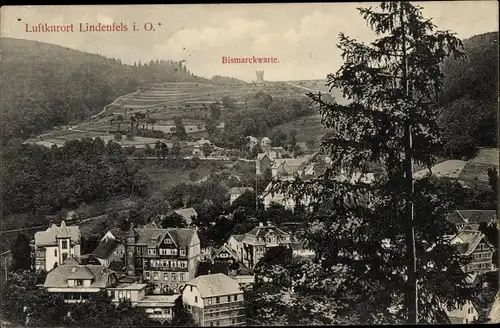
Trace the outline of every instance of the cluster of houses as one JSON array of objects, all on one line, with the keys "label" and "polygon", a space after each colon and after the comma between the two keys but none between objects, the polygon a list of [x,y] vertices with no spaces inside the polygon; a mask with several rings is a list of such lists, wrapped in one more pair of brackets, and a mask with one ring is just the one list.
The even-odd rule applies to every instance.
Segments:
[{"label": "cluster of houses", "polygon": [[313,256],[314,252],[307,250],[303,241],[296,240],[293,235],[269,223],[261,223],[250,231],[242,235],[232,235],[220,248],[206,247],[202,249],[196,228],[160,228],[153,223],[140,227],[132,227],[125,231],[119,228],[108,231],[102,237],[99,244],[91,254],[81,254],[80,248],[81,236],[79,226],[67,226],[63,220],[60,226],[53,224],[45,231],[37,232],[32,243],[32,252],[37,270],[47,272],[46,282],[41,286],[49,292],[62,294],[66,302],[83,302],[93,293],[105,290],[115,303],[128,299],[135,306],[143,308],[150,318],[156,319],[162,322],[173,318],[173,309],[176,299],[181,298],[185,307],[191,312],[198,325],[203,326],[221,326],[244,325],[245,321],[243,302],[243,287],[254,282],[253,269],[268,248],[279,246],[290,248],[296,256]]},{"label": "cluster of houses", "polygon": [[[277,227],[269,222],[261,222],[253,229],[244,234],[230,236],[221,247],[201,247],[197,228],[160,228],[153,223],[140,227],[132,227],[125,231],[119,228],[107,231],[92,254],[80,254],[81,234],[78,226],[67,226],[64,221],[59,226],[52,224],[47,230],[36,233],[32,245],[36,269],[48,271],[43,287],[49,292],[62,294],[66,302],[83,302],[93,293],[105,290],[115,303],[128,299],[135,306],[143,308],[149,317],[161,321],[171,320],[176,299],[182,298],[183,303],[200,326],[228,326],[245,324],[243,287],[253,283],[254,279],[253,272],[254,267],[269,249],[278,246],[289,248],[293,256],[308,258],[316,256],[314,251],[308,248],[307,243],[296,238],[294,232],[286,228]],[[468,211],[458,210],[448,215],[448,220],[456,226],[456,233],[449,237],[450,243],[456,245],[461,255],[473,259],[464,270],[471,275],[472,284],[481,273],[497,270],[492,258],[495,248],[478,229],[480,223],[497,222],[496,211]],[[477,319],[478,312],[473,303],[468,303],[456,311],[445,310],[447,320],[451,323],[471,323]]]},{"label": "cluster of houses", "polygon": [[[127,231],[117,228],[106,232],[102,237],[99,244],[91,254],[80,254],[80,231],[78,226],[67,226],[64,221],[58,226],[53,224],[45,231],[37,232],[32,243],[33,256],[36,269],[49,272],[43,287],[49,292],[62,294],[67,302],[83,302],[93,293],[105,290],[117,305],[123,299],[129,299],[133,305],[144,309],[148,316],[161,322],[172,319],[175,301],[180,298],[199,326],[222,326],[245,325],[244,298],[242,288],[254,282],[253,269],[268,250],[274,247],[287,247],[295,257],[306,258],[314,257],[315,253],[304,240],[297,239],[295,232],[285,225],[278,227],[268,222],[257,222],[255,228],[244,234],[231,235],[221,247],[202,247],[197,230],[191,223],[191,218],[197,215],[193,208],[176,210],[175,213],[185,218],[190,228],[160,228],[153,223],[140,227],[131,227]],[[497,223],[497,211],[471,210],[458,210],[448,214],[448,221],[456,227],[454,233],[446,237],[459,251],[461,256],[473,259],[463,270],[470,274],[470,283],[476,283],[478,275],[497,270],[492,257],[496,249],[478,229],[481,223]],[[271,146],[269,138],[262,138],[260,143],[264,153],[258,154],[256,161],[256,174],[270,172],[273,179],[292,179],[299,176],[305,179],[322,174],[331,161],[328,157],[318,154],[303,156],[299,158],[284,158],[284,148]],[[267,209],[273,202],[294,210],[298,201],[306,207],[312,199],[307,194],[298,200],[274,190],[272,181],[260,196]],[[473,303],[468,303],[456,311],[443,310],[448,323],[471,323],[478,318],[478,311]],[[340,179],[356,180],[361,179],[368,183],[374,180],[374,173],[356,174],[347,178],[341,171]],[[255,190],[250,187],[239,187],[230,189],[231,204],[246,192]]]}]

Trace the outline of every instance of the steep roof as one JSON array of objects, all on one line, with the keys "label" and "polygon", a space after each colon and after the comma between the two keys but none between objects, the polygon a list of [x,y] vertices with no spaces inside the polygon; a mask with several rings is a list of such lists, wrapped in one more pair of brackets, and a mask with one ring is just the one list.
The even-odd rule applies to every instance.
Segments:
[{"label": "steep roof", "polygon": [[232,236],[236,241],[241,242],[244,238],[244,234],[239,234],[237,235],[232,235]]},{"label": "steep roof", "polygon": [[128,231],[125,231],[120,228],[115,228],[111,230],[108,231],[118,240],[124,242],[126,237],[127,237],[128,233]]},{"label": "steep roof", "polygon": [[178,247],[183,248],[188,246],[193,235],[196,233],[194,229],[186,228],[177,228],[157,229],[138,228],[134,229],[137,234],[136,244],[146,245],[153,247],[157,247],[168,234],[172,240]]},{"label": "steep roof", "polygon": [[120,245],[120,241],[113,239],[109,239],[105,241],[100,243],[92,253],[93,256],[100,259],[105,259],[109,258],[117,247]]},{"label": "steep roof", "polygon": [[291,249],[294,250],[304,250],[308,249],[309,245],[309,244],[306,239],[301,241],[295,241],[290,244]]},{"label": "steep roof", "polygon": [[217,257],[221,252],[225,251],[228,252],[236,261],[238,258],[238,256],[234,250],[230,248],[227,244],[223,244],[215,253],[213,256],[213,257]]},{"label": "steep roof", "polygon": [[254,189],[251,187],[234,187],[229,190],[230,195],[231,194],[236,195],[240,195],[246,192],[247,191],[251,191],[252,193]]},{"label": "steep roof", "polygon": [[265,153],[258,153],[257,156],[257,160],[259,161],[263,159],[263,158],[267,156],[270,160],[271,160],[276,157],[276,153],[272,151]]},{"label": "steep roof", "polygon": [[497,220],[497,215],[496,210],[456,210],[448,215],[448,220],[455,224],[476,224],[494,222]]},{"label": "steep roof", "polygon": [[192,221],[192,217],[196,217],[198,215],[194,208],[190,207],[191,208],[183,208],[174,210],[174,214],[175,213],[181,216],[182,216],[188,225],[191,225]]},{"label": "steep roof", "polygon": [[468,310],[471,306],[475,308],[474,304],[470,302],[464,305],[464,306],[451,310],[444,308],[444,310],[451,324],[462,324],[464,319],[467,315]]},{"label": "steep roof", "polygon": [[240,286],[237,281],[222,273],[221,273],[199,276],[186,284],[188,285],[192,285],[197,287],[200,294],[202,298],[235,294],[242,293]]},{"label": "steep roof", "polygon": [[258,226],[253,229],[245,234],[243,240],[247,239],[249,235],[250,236],[261,237],[265,237],[269,232],[273,232],[280,236],[289,236],[289,234],[280,229],[273,225],[269,224],[267,225]]},{"label": "steep roof", "polygon": [[484,234],[479,231],[471,230],[463,230],[450,240],[450,244],[457,244],[459,250],[462,255],[470,255],[476,248],[480,242],[484,239],[488,246],[493,247],[484,237]]},{"label": "steep roof", "polygon": [[460,215],[459,211],[453,211],[453,212],[448,214],[446,220],[455,225],[459,225],[468,223],[464,220],[464,218]]},{"label": "steep roof", "polygon": [[[90,287],[106,288],[108,284],[108,279],[110,276],[115,274],[114,271],[108,269],[104,266],[98,265],[80,265],[66,262],[63,264],[58,266],[49,272],[48,273],[44,285],[45,288],[54,287],[58,288],[68,287],[67,280],[71,279],[92,280]],[[72,286],[72,288],[78,287],[80,286]]]},{"label": "steep roof", "polygon": [[70,238],[71,242],[76,244],[80,243],[81,234],[80,231],[79,226],[67,226],[63,220],[59,228],[56,224],[52,224],[47,230],[35,233],[35,245],[40,246],[46,246],[57,245],[57,238]]}]

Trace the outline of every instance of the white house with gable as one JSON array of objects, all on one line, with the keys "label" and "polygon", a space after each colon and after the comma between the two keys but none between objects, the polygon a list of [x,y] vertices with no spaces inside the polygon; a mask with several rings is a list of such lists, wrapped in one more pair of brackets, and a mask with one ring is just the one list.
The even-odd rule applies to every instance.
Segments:
[{"label": "white house with gable", "polygon": [[78,226],[67,226],[63,220],[60,226],[53,224],[46,230],[35,233],[34,239],[31,244],[32,253],[35,259],[35,269],[39,271],[42,270],[49,271],[53,269],[57,263],[58,265],[64,262],[68,257],[80,257],[80,246],[81,234]]}]

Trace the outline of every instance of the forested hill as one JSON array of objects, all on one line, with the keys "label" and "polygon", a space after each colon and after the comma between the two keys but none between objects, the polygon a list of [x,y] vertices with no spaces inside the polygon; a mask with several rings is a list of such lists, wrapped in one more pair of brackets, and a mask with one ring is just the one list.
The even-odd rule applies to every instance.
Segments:
[{"label": "forested hill", "polygon": [[443,71],[445,75],[444,88],[440,101],[444,109],[441,119],[445,140],[450,148],[454,149],[456,154],[461,154],[467,156],[467,150],[471,147],[496,147],[498,102],[498,31],[475,36],[463,41],[467,58],[463,60],[448,59],[443,66]]},{"label": "forested hill", "polygon": [[20,39],[2,38],[0,42],[2,53],[0,80],[2,87],[0,93],[0,127],[2,144],[14,137],[28,138],[54,126],[82,120],[101,111],[104,106],[112,102],[116,97],[136,90],[137,86],[144,83],[193,81],[220,84],[235,82],[222,77],[207,79],[195,76],[180,62],[165,60],[133,65],[123,65],[119,59],[112,59],[96,54],[87,53],[47,43]]}]

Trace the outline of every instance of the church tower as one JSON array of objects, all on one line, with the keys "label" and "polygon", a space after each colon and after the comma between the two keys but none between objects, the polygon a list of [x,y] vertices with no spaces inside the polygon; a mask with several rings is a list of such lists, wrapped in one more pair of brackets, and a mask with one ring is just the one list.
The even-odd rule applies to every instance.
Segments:
[{"label": "church tower", "polygon": [[135,276],[136,271],[135,270],[135,235],[133,227],[133,224],[130,224],[130,227],[127,234],[125,238],[125,246],[126,254],[125,259],[126,271],[128,276]]}]

